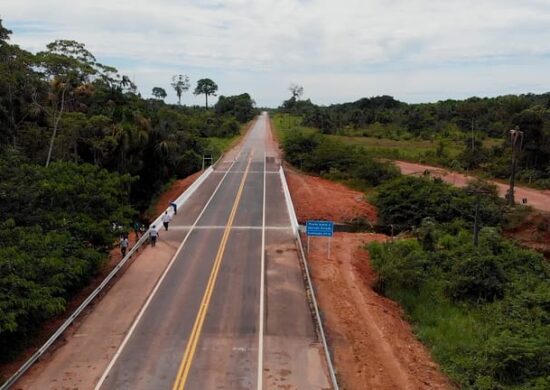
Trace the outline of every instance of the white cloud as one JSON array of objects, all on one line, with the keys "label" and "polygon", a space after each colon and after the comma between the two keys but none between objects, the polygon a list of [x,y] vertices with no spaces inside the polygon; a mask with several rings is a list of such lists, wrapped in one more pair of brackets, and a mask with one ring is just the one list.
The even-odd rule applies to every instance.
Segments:
[{"label": "white cloud", "polygon": [[[0,0],[4,24],[15,31],[13,40],[29,50],[41,50],[47,42],[60,38],[69,38],[84,42],[100,61],[107,63],[116,62],[121,71],[135,77],[145,96],[157,84],[169,89],[170,74],[187,73],[193,78],[210,77],[217,81],[223,94],[249,91],[260,104],[276,105],[289,96],[286,88],[290,82],[304,83],[307,97],[319,102],[326,103],[385,93],[410,101],[489,94],[532,91],[539,92],[549,89],[550,39],[550,2],[541,0],[463,0],[459,1],[401,0],[276,0],[116,0]],[[200,104],[203,100],[188,97],[187,102]]]}]

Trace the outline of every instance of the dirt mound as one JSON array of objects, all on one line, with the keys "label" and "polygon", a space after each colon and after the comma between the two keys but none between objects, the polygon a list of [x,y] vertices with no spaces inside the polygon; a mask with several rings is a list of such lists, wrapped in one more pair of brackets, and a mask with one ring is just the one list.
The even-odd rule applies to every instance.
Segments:
[{"label": "dirt mound", "polygon": [[285,171],[293,202],[296,210],[298,221],[301,223],[312,219],[331,220],[335,222],[345,223],[357,219],[367,219],[371,222],[375,222],[377,218],[376,209],[366,201],[364,194],[358,191],[354,191],[341,184],[333,182],[319,177],[309,176],[292,169],[287,168]]},{"label": "dirt mound", "polygon": [[543,253],[546,258],[550,258],[550,213],[534,212],[529,215],[524,221],[514,228],[504,232],[505,236],[518,242],[520,245],[531,248]]}]

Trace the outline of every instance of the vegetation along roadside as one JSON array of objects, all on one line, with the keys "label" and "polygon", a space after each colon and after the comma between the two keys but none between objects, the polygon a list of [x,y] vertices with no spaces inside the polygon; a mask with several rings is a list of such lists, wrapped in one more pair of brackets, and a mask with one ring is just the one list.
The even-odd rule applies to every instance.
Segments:
[{"label": "vegetation along roadside", "polygon": [[[166,91],[160,87],[153,88],[151,99],[142,97],[131,80],[112,67],[101,64],[83,44],[70,40],[60,40],[49,43],[43,52],[31,53],[10,42],[11,33],[0,22],[0,363],[12,360],[27,346],[32,344],[37,332],[46,320],[64,311],[69,300],[89,282],[101,267],[121,232],[129,231],[134,221],[140,218],[164,184],[187,176],[201,169],[203,156],[218,157],[239,135],[242,129],[257,113],[250,95],[220,96],[217,104],[208,108],[208,97],[217,93],[218,85],[210,79],[201,79],[193,93],[206,96],[206,107],[190,107],[165,103]],[[189,77],[175,74],[171,84],[181,101],[190,87]]]}]

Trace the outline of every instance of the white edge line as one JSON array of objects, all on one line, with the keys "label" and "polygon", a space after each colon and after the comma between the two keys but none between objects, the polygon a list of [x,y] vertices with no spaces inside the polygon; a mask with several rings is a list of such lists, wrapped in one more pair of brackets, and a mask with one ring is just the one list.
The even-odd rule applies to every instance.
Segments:
[{"label": "white edge line", "polygon": [[240,152],[236,159],[234,160],[229,169],[220,181],[212,194],[196,219],[194,223],[175,253],[170,262],[157,282],[153,290],[146,301],[125,337],[122,343],[117,350],[94,389],[99,390],[107,377],[110,371],[116,362],[133,333],[139,322],[149,305],[177,257],[188,239],[194,228],[204,213],[224,181],[229,171],[237,161],[240,154]]},{"label": "white edge line", "polygon": [[260,294],[259,323],[258,361],[257,382],[257,389],[262,390],[263,386],[263,344],[264,322],[264,305],[265,273],[265,233],[266,211],[266,154],[264,151],[264,164],[263,187],[263,203],[262,226],[261,258]]},{"label": "white edge line", "polygon": [[306,256],[302,244],[298,227],[298,223],[293,204],[289,189],[286,182],[286,178],[282,165],[280,168],[280,173],[283,186],[283,190],[287,203],[288,211],[292,219],[293,226],[296,226],[295,235],[301,254],[302,259],[310,293],[311,300],[313,304],[318,328],[325,353],[325,357],[329,372],[332,384],[334,390],[339,390],[339,386],[336,377],[335,372],[325,335],[322,320],[320,315],[313,285],[310,275]]}]

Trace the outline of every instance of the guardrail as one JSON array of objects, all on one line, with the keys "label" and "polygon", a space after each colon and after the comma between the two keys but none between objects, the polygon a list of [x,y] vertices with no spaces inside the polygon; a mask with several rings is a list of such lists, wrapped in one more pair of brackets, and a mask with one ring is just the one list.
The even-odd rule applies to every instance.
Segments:
[{"label": "guardrail", "polygon": [[330,354],[318,305],[310,274],[309,268],[301,240],[298,221],[293,204],[283,167],[281,166],[279,171],[288,210],[294,235],[300,249],[301,257],[309,291],[311,291],[309,295],[314,309],[315,319],[317,323],[318,331],[325,353],[325,358],[334,390],[339,390],[334,368]]},{"label": "guardrail", "polygon": [[[124,266],[128,261],[148,239],[151,228],[149,228],[129,251],[127,254],[115,267],[101,283],[82,303],[56,331],[10,378],[0,386],[0,390],[6,390],[13,386],[30,367],[39,360],[42,356],[54,343],[74,321],[100,293]],[[210,166],[174,201],[178,208],[188,200],[189,198],[214,170],[214,166]],[[156,227],[157,232],[161,227],[161,222],[162,214],[149,225]],[[172,207],[168,209],[170,215],[174,214]],[[220,158],[214,165],[220,161],[221,157]]]}]

